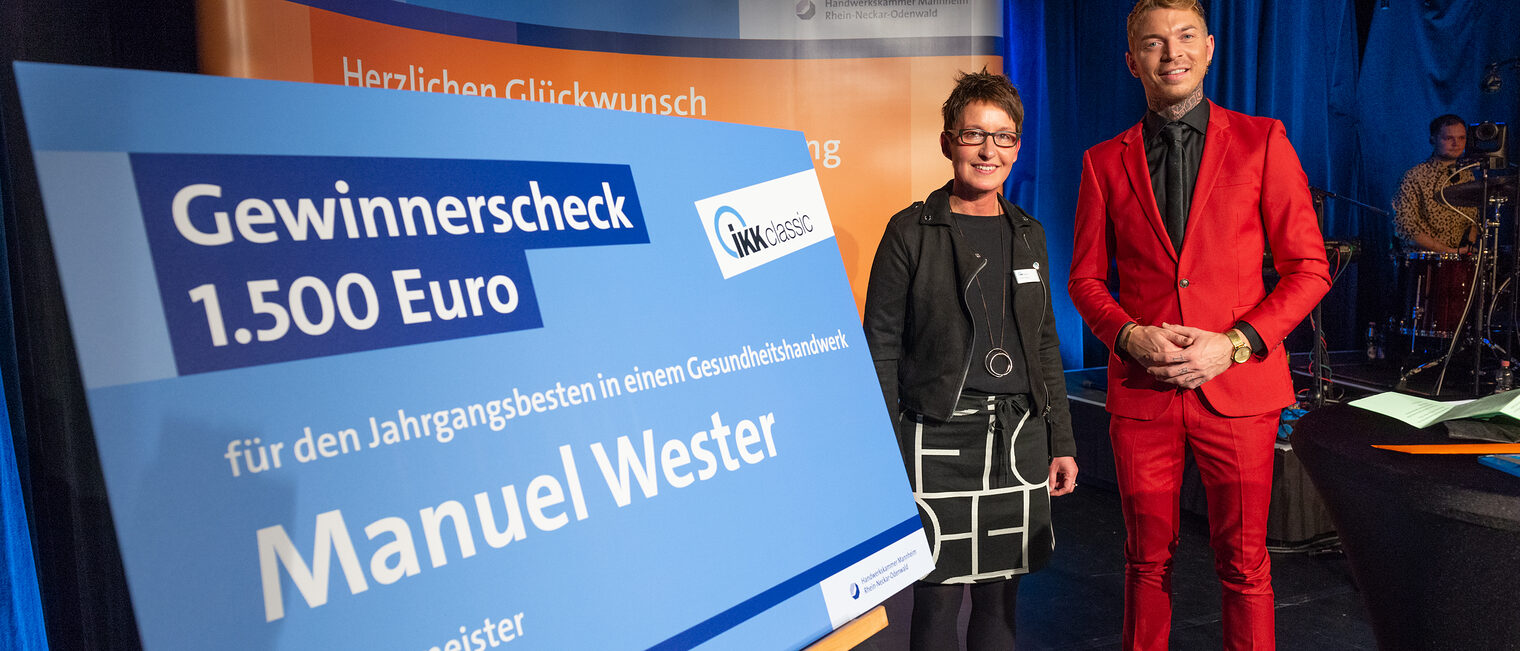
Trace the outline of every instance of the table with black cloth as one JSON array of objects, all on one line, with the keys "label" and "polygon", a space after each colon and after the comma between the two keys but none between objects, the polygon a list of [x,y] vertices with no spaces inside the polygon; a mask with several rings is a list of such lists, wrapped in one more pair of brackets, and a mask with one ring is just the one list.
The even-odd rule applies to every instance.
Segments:
[{"label": "table with black cloth", "polygon": [[1520,478],[1480,464],[1476,455],[1414,455],[1373,448],[1374,444],[1428,444],[1465,442],[1448,438],[1444,424],[1421,430],[1386,416],[1351,406],[1335,405],[1313,411],[1301,419],[1291,437],[1293,447],[1328,507],[1382,649],[1520,649]]}]

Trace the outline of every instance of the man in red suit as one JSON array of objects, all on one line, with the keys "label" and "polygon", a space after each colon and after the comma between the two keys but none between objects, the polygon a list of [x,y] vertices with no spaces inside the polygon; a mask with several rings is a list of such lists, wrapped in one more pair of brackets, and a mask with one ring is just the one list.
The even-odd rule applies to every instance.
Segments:
[{"label": "man in red suit", "polygon": [[[1125,649],[1166,649],[1170,630],[1172,554],[1177,540],[1180,487],[1186,448],[1193,451],[1206,492],[1211,539],[1223,592],[1224,641],[1227,649],[1274,649],[1273,596],[1265,537],[1273,464],[1273,446],[1280,410],[1295,401],[1282,341],[1329,289],[1328,265],[1304,173],[1280,121],[1232,112],[1203,99],[1202,82],[1215,49],[1197,0],[1140,0],[1128,18],[1127,67],[1143,84],[1149,110],[1140,123],[1085,152],[1077,210],[1069,295],[1094,334],[1110,345],[1107,406],[1126,529],[1126,584],[1123,638]],[[1269,294],[1261,270],[1264,250],[1270,250],[1281,279]],[[1110,261],[1116,268],[1117,297],[1109,291]]]}]

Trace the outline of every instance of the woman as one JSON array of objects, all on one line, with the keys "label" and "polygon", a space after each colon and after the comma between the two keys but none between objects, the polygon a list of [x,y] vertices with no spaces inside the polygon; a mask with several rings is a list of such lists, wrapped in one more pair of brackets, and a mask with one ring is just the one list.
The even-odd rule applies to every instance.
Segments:
[{"label": "woman", "polygon": [[1039,223],[999,194],[1019,151],[1023,108],[1017,92],[1005,77],[985,71],[962,75],[942,108],[945,131],[939,136],[943,153],[952,163],[953,181],[891,218],[872,265],[864,321],[865,332],[888,407],[896,419],[898,438],[937,569],[915,585],[911,633],[912,649],[957,649],[956,624],[964,587],[968,583],[973,604],[966,645],[969,650],[1013,648],[1018,577],[1043,566],[1054,546],[1048,496],[1068,494],[1076,487],[1075,449],[1051,303],[1044,231]]}]

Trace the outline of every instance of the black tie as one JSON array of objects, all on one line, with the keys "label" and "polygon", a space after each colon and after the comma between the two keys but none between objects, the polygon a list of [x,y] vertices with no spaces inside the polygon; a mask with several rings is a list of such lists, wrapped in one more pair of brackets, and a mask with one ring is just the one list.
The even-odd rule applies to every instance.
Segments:
[{"label": "black tie", "polygon": [[1181,251],[1190,202],[1189,189],[1184,186],[1183,156],[1182,136],[1187,126],[1179,122],[1171,122],[1162,127],[1162,133],[1167,145],[1165,164],[1166,176],[1165,180],[1166,200],[1164,222],[1175,251]]}]

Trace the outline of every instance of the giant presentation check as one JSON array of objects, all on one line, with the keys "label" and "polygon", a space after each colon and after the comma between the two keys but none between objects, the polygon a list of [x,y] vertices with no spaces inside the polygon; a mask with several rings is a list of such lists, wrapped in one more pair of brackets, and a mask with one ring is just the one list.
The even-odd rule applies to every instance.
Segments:
[{"label": "giant presentation check", "polygon": [[18,63],[17,75],[88,402],[140,632],[147,649],[417,649],[800,648],[926,573],[932,566],[804,139],[798,132],[522,101]]}]

